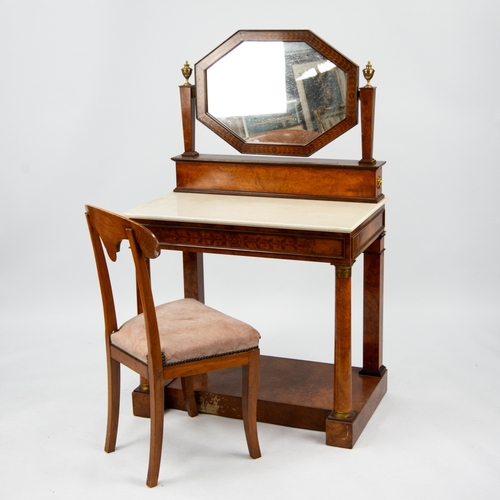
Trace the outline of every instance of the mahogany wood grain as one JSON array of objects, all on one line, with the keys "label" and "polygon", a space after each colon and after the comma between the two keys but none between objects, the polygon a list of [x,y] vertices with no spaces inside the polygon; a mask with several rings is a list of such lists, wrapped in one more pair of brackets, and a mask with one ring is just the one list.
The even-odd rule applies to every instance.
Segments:
[{"label": "mahogany wood grain", "polygon": [[[121,377],[120,372],[120,363],[111,357],[111,353],[107,352],[107,359],[111,360],[107,365],[107,376],[110,383],[108,383],[108,400],[107,423],[107,429],[104,449],[107,454],[115,451],[118,427],[120,400],[120,381]],[[148,416],[150,415],[149,406],[148,407]],[[109,349],[109,344],[106,344],[107,349]]]},{"label": "mahogany wood grain", "polygon": [[375,107],[376,88],[360,88],[359,93],[361,108],[361,124],[362,146],[362,158],[360,161],[361,164],[374,164],[377,162],[373,157],[374,131]]},{"label": "mahogany wood grain", "polygon": [[334,395],[333,412],[337,418],[350,419],[354,416],[352,410],[352,389],[351,366],[351,266],[336,266],[335,289],[335,338],[334,361]]},{"label": "mahogany wood grain", "polygon": [[[358,67],[308,30],[244,30],[233,35],[199,62],[195,68],[196,86],[182,86],[180,92],[185,153],[174,158],[177,180],[176,191],[181,192],[316,199],[375,203],[382,199],[382,163],[373,159],[375,89],[358,89]],[[140,220],[158,238],[160,249],[183,251],[184,295],[204,302],[203,252],[221,254],[320,262],[336,265],[335,342],[334,364],[329,364],[262,356],[258,404],[254,395],[258,381],[256,354],[248,354],[248,364],[243,369],[229,366],[242,360],[226,359],[225,369],[207,372],[215,368],[213,363],[198,363],[189,370],[171,370],[154,384],[155,400],[160,401],[158,394],[162,392],[164,407],[243,419],[250,456],[260,456],[256,434],[256,421],[322,431],[326,433],[326,444],[351,449],[387,390],[387,372],[382,362],[383,262],[383,240],[386,210],[382,207],[351,234],[214,224],[184,223],[168,221]],[[239,44],[244,40],[272,40],[303,41],[332,61],[347,75],[347,118],[325,133],[313,138],[294,140],[289,144],[280,144],[278,139],[268,136],[265,143],[250,143],[235,134],[208,114],[207,69]],[[199,120],[242,153],[270,155],[309,156],[356,124],[358,119],[358,98],[361,105],[362,160],[358,161],[223,155],[199,155],[195,150],[195,110]],[[364,253],[363,369],[351,367],[351,280],[349,272],[357,257]],[[134,415],[159,419],[160,405],[152,405],[146,382],[150,375],[134,362],[109,348],[113,361],[120,360],[140,373],[142,384],[132,394]],[[117,424],[113,419],[118,410],[109,410],[114,416],[108,423],[109,447],[114,449]],[[117,390],[110,390],[110,408],[118,408]],[[110,364],[107,371],[116,379],[116,369]],[[109,314],[106,328],[113,323]]]},{"label": "mahogany wood grain", "polygon": [[180,156],[172,158],[176,163],[176,192],[188,192],[222,194],[233,194],[277,197],[334,200],[340,201],[377,202],[384,197],[381,186],[383,161],[368,165],[362,165],[356,161],[340,160],[281,158],[274,158],[227,155],[202,155],[192,158]]},{"label": "mahogany wood grain", "polygon": [[[336,297],[338,336],[338,368],[302,361],[263,357],[257,417],[259,421],[326,431],[326,442],[332,446],[351,447],[359,435],[386,391],[387,378],[384,372],[375,377],[360,377],[360,368],[351,369],[350,336],[350,279],[336,278],[340,289]],[[188,293],[196,294],[202,270],[198,260],[201,252],[323,262],[339,266],[350,267],[363,252],[377,248],[375,241],[384,233],[386,208],[382,207],[351,233],[338,233],[213,224],[181,223],[171,221],[141,220],[143,224],[155,234],[162,249],[179,250],[191,256],[185,260],[185,286]],[[231,376],[226,382],[226,375],[230,370],[195,377],[195,391],[198,411],[240,418],[239,399],[241,392],[235,395],[225,393],[226,384],[232,385]],[[182,382],[174,380],[165,387],[165,406],[184,409],[186,404],[180,388]],[[133,393],[133,409],[136,416],[149,416],[148,395],[137,388]],[[373,295],[374,307],[367,303],[364,308],[371,311],[371,319],[378,314],[376,307],[377,296]],[[373,287],[367,279],[365,297],[371,296]],[[337,399],[334,407],[334,380],[337,376]],[[370,351],[372,343],[367,341],[363,347]],[[216,388],[210,388],[216,379]],[[378,257],[371,255],[367,259]]]},{"label": "mahogany wood grain", "polygon": [[[387,391],[387,372],[385,372],[379,377],[371,377],[361,376],[359,372],[359,368],[353,368],[352,376],[353,384],[353,407],[354,417],[350,420],[340,420],[335,418],[333,412],[327,418],[325,423],[326,445],[352,449],[354,445]],[[362,400],[362,404],[358,404],[358,399]]]},{"label": "mahogany wood grain", "polygon": [[[334,387],[334,365],[325,363],[268,356],[262,355],[261,362],[257,421],[315,431],[325,432],[326,445],[346,448],[352,448],[362,432],[387,390],[387,371],[380,377],[360,376],[360,368],[353,367],[351,371],[352,387],[352,406],[355,416],[349,421],[332,418]],[[204,378],[194,377],[194,388],[198,411],[231,418],[241,419],[241,371],[235,367],[227,370],[211,372]],[[165,387],[165,400],[166,408],[186,410],[180,380],[174,380]],[[135,414],[142,417],[148,417],[147,399],[136,390],[133,394]]]},{"label": "mahogany wood grain", "polygon": [[257,410],[258,390],[260,382],[260,354],[256,351],[250,352],[251,361],[241,367],[243,379],[242,388],[242,401],[241,406],[247,444],[251,457],[255,459],[261,456],[260,446],[257,437]]},{"label": "mahogany wood grain", "polygon": [[[244,427],[249,453],[252,458],[260,457],[256,421],[260,352],[258,348],[244,352],[224,354],[164,366],[155,306],[151,286],[149,260],[160,255],[160,247],[157,239],[147,228],[126,218],[91,206],[86,206],[86,215],[98,273],[104,315],[108,382],[108,413],[105,452],[115,452],[117,436],[120,400],[120,365],[123,364],[141,376],[140,394],[148,399],[148,415],[150,419],[150,454],[146,484],[150,487],[157,486],[162,452],[165,400],[164,383],[180,377],[185,407],[192,417],[198,413],[193,391],[193,376],[215,370],[240,367],[243,399],[242,403]],[[128,241],[136,270],[136,277],[140,300],[140,309],[143,313],[147,346],[147,365],[132,355],[112,344],[112,334],[118,331],[115,305],[105,252],[111,261],[116,261],[122,240]],[[199,295],[203,277],[198,275],[202,261],[196,254],[188,253],[183,261],[190,263],[185,267],[197,270],[187,274],[186,293]]]},{"label": "mahogany wood grain", "polygon": [[[309,156],[356,125],[358,121],[358,101],[359,67],[334,48],[329,45],[309,30],[240,30],[213,50],[195,65],[195,79],[197,91],[196,105],[198,119],[220,137],[242,153],[271,155]],[[256,143],[248,142],[233,132],[210,114],[208,109],[207,74],[208,69],[220,59],[237,47],[242,41],[275,41],[304,42],[333,63],[344,72],[346,82],[345,105],[345,119],[304,145],[289,143]]]},{"label": "mahogany wood grain", "polygon": [[[151,220],[141,219],[141,223],[155,234],[162,249],[177,250],[194,253],[199,252],[310,261],[352,265],[356,259],[378,236],[384,230],[385,210],[383,206],[352,233],[345,233],[321,231],[306,231],[290,229],[214,224]],[[191,276],[193,271],[187,271],[186,276]]]},{"label": "mahogany wood grain", "polygon": [[187,412],[190,417],[194,417],[198,415],[198,412],[194,395],[194,391],[193,380],[194,376],[186,376],[181,378],[181,382],[183,397],[186,403],[186,408]]},{"label": "mahogany wood grain", "polygon": [[195,149],[195,87],[190,85],[182,85],[180,88],[181,114],[183,130],[184,146],[185,151],[182,156],[191,157],[199,156]]},{"label": "mahogany wood grain", "polygon": [[385,228],[385,209],[382,209],[373,215],[353,232],[350,241],[351,241],[350,254],[353,259],[354,259],[367,249],[370,244],[381,234],[381,228]]},{"label": "mahogany wood grain", "polygon": [[364,279],[363,324],[363,368],[361,373],[365,375],[381,376],[386,369],[383,363],[382,357],[383,349],[383,319],[384,275],[384,232],[364,251]]},{"label": "mahogany wood grain", "polygon": [[[184,293],[185,298],[192,298],[204,303],[204,283],[203,260],[203,254],[199,252],[183,252]],[[195,407],[192,377],[188,377],[189,380],[182,378],[183,390],[188,410],[188,414],[193,417],[197,414]]]},{"label": "mahogany wood grain", "polygon": [[184,288],[184,294],[185,298],[193,298],[203,303],[205,302],[204,295],[204,282],[203,259],[203,255],[201,252],[183,251],[183,258]]}]

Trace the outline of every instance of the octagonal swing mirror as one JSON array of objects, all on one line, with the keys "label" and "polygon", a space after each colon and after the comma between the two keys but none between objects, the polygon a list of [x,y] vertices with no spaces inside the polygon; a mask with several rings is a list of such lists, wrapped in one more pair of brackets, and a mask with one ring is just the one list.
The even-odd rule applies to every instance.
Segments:
[{"label": "octagonal swing mirror", "polygon": [[237,32],[195,65],[197,119],[242,153],[302,156],[309,156],[357,124],[358,116],[358,66],[334,49],[308,30],[243,30]]}]

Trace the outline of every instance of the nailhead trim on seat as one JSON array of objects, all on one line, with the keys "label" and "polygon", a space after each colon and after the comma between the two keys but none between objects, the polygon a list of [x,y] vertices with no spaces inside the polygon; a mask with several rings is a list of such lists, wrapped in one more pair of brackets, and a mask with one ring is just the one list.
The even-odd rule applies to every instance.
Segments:
[{"label": "nailhead trim on seat", "polygon": [[[253,347],[245,349],[215,354],[215,355],[201,357],[178,361],[171,363],[167,363],[164,353],[162,353],[162,363],[163,367],[173,366],[187,363],[191,362],[200,361],[208,359],[216,358],[228,355],[237,354],[245,352],[249,352],[259,347],[258,345]],[[145,366],[148,364],[123,349],[111,343],[112,346],[127,355],[130,356]]]}]

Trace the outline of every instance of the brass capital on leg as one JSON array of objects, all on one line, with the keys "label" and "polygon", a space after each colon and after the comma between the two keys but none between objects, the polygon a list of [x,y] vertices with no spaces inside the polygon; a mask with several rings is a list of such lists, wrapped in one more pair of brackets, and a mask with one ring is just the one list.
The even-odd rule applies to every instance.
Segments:
[{"label": "brass capital on leg", "polygon": [[336,270],[336,277],[342,279],[351,278],[352,274],[352,266],[346,265],[337,265],[335,266]]}]

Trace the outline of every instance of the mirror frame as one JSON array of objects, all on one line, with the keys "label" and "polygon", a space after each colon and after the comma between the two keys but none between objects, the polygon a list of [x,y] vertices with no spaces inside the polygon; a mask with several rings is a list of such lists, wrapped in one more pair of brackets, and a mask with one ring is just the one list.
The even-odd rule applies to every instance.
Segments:
[{"label": "mirror frame", "polygon": [[[233,35],[198,62],[195,65],[196,103],[197,119],[240,152],[254,154],[294,156],[309,156],[317,151],[353,127],[358,124],[358,101],[359,67],[310,31],[306,30],[240,30]],[[207,70],[218,61],[244,41],[282,41],[305,42],[321,55],[333,63],[346,74],[346,118],[305,145],[272,142],[260,143],[247,142],[208,113]]]}]

